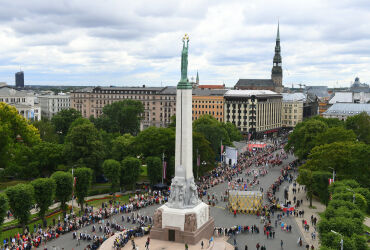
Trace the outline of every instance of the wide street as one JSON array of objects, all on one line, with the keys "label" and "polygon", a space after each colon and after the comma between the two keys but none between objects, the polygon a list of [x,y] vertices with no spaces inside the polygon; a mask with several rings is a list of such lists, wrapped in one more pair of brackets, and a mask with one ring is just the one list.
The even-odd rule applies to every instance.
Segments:
[{"label": "wide street", "polygon": [[[239,249],[244,249],[245,245],[248,245],[248,249],[255,249],[256,244],[259,242],[261,246],[265,245],[267,249],[280,249],[280,240],[283,240],[284,244],[284,249],[294,250],[295,249],[302,249],[297,246],[297,240],[300,236],[303,238],[293,217],[283,218],[284,222],[292,226],[292,232],[281,231],[280,227],[274,229],[276,233],[275,239],[267,239],[263,232],[263,226],[260,222],[260,218],[258,218],[254,215],[247,215],[239,214],[235,217],[229,211],[225,210],[226,202],[218,202],[215,207],[211,207],[211,215],[215,220],[215,226],[220,227],[229,228],[236,225],[255,225],[259,227],[261,233],[257,234],[245,234],[237,235],[236,238],[237,244]],[[86,241],[81,241],[81,245],[77,247],[77,240],[72,240],[72,233],[67,233],[69,234],[62,235],[57,239],[47,243],[46,246],[49,249],[84,249],[89,243]],[[280,166],[268,169],[268,174],[259,178],[260,183],[255,189],[263,188],[265,192],[268,188],[281,174],[281,167],[294,159],[291,155],[289,158]],[[227,182],[214,187],[209,190],[210,194],[215,194],[219,197],[221,193],[224,193],[227,187]],[[160,205],[155,205],[140,210],[139,213],[143,215],[153,215],[154,211]],[[111,219],[111,221],[115,220],[119,224],[129,228],[136,226],[128,222],[121,223],[121,214],[118,214]],[[290,184],[287,182],[283,182],[279,190],[276,194],[279,199],[283,201],[283,190]],[[82,229],[83,232],[92,234],[92,225],[91,225]],[[273,227],[276,217],[276,213],[272,219]],[[229,243],[234,244],[234,239],[230,238]],[[95,235],[103,235],[97,231]],[[246,178],[244,174],[238,176],[241,177]],[[264,197],[265,204],[267,201],[266,197]]]}]

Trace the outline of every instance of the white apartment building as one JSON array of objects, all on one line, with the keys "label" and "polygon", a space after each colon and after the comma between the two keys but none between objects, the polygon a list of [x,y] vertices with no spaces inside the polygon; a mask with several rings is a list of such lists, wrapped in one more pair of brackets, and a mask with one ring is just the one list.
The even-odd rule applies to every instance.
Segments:
[{"label": "white apartment building", "polygon": [[224,121],[233,123],[243,134],[250,133],[258,137],[262,135],[277,133],[281,126],[282,99],[282,95],[269,90],[228,90],[224,96]]},{"label": "white apartment building", "polygon": [[0,102],[4,102],[16,108],[19,114],[20,114],[25,118],[29,120],[33,119],[34,120],[41,120],[41,109],[37,102],[36,97],[33,92],[27,91],[20,91],[12,88],[5,84],[0,84]]},{"label": "white apartment building", "polygon": [[69,109],[70,107],[70,94],[60,93],[57,95],[44,95],[38,96],[38,99],[41,107],[42,115],[48,118],[52,118],[55,114],[64,109]]}]

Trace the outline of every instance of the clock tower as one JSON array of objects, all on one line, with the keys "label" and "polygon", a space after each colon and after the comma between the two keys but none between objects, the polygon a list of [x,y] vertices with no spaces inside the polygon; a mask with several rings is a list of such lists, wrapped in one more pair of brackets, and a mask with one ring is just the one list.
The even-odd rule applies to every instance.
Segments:
[{"label": "clock tower", "polygon": [[274,84],[274,88],[276,92],[280,93],[283,91],[282,78],[283,78],[282,71],[282,61],[280,51],[281,53],[280,43],[279,26],[279,22],[278,24],[277,33],[275,49],[275,52],[273,60],[273,66],[272,71],[271,78]]}]

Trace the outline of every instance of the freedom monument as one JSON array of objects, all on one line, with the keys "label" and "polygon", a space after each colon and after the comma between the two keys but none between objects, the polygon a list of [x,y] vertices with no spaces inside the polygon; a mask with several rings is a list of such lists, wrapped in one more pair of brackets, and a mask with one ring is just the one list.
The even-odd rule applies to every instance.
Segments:
[{"label": "freedom monument", "polygon": [[189,38],[186,33],[183,39],[183,46],[181,58],[181,79],[177,86],[176,107],[176,131],[175,166],[175,177],[172,179],[170,196],[168,202],[157,209],[154,214],[154,224],[149,236],[154,239],[192,244],[196,244],[200,240],[205,238],[209,239],[213,234],[214,226],[214,220],[210,216],[210,210],[209,206],[201,201],[198,196],[197,186],[194,181],[193,172],[193,153],[192,130],[192,85],[189,83],[187,75],[188,61],[188,52]]}]

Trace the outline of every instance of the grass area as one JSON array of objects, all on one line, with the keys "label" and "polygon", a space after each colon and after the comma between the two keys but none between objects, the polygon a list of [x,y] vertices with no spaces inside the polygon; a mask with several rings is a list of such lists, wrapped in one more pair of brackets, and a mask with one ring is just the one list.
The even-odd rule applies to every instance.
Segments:
[{"label": "grass area", "polygon": [[[107,196],[102,199],[97,200],[93,200],[86,203],[90,206],[92,206],[97,208],[101,208],[102,203],[104,202],[108,203],[112,198],[112,196]],[[129,195],[122,195],[124,196],[116,197],[116,201],[121,202],[128,202],[129,198]]]},{"label": "grass area", "polygon": [[0,190],[3,190],[7,188],[8,187],[16,185],[22,183],[27,183],[31,181],[23,180],[11,180],[13,181],[1,182],[0,185]]},{"label": "grass area", "polygon": [[146,165],[143,165],[139,168],[141,168],[141,172],[140,176],[145,177],[147,177],[148,176],[147,167]]},{"label": "grass area", "polygon": [[106,189],[111,187],[111,185],[108,181],[108,183],[95,183],[91,185],[90,190],[93,190]]}]

